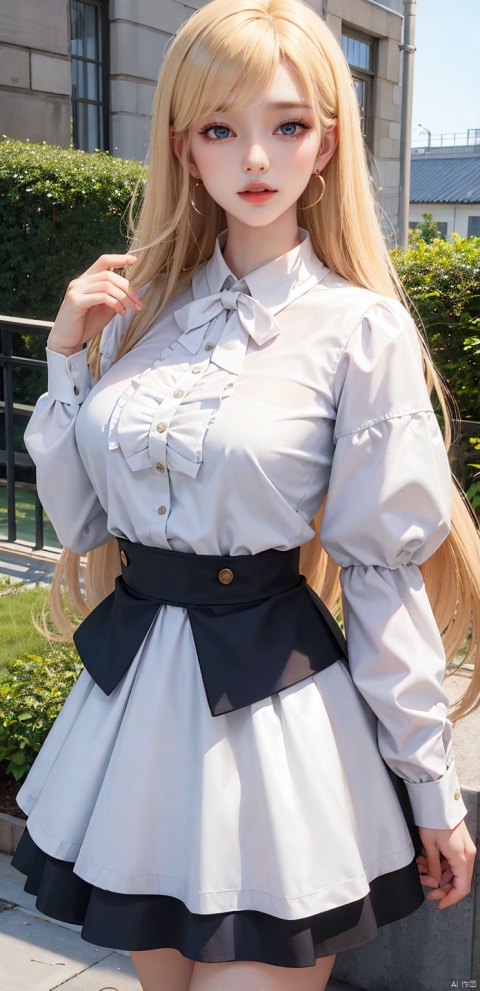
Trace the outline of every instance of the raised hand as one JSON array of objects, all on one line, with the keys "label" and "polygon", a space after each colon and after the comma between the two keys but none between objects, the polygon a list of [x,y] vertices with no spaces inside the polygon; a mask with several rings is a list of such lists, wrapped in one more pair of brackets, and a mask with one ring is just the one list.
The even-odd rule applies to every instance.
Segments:
[{"label": "raised hand", "polygon": [[116,313],[125,315],[129,309],[136,313],[141,310],[143,305],[141,298],[126,278],[116,273],[113,269],[134,264],[137,260],[134,254],[114,255],[105,255],[100,256],[79,278],[71,280],[47,342],[48,348],[68,356],[81,350],[83,344],[99,334]]}]

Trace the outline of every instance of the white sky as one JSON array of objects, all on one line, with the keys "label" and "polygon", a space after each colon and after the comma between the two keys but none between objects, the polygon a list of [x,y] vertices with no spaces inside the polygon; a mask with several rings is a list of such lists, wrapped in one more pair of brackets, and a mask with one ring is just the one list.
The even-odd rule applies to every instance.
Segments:
[{"label": "white sky", "polygon": [[421,124],[435,134],[450,132],[466,132],[468,128],[480,128],[480,0],[417,0],[415,44],[417,50],[415,56],[413,106],[413,137],[420,136],[420,129],[415,125]]}]

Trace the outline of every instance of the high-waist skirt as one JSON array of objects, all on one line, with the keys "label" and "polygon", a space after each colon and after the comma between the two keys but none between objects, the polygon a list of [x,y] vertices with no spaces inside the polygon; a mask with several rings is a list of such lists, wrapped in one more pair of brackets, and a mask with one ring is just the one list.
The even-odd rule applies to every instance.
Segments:
[{"label": "high-waist skirt", "polygon": [[26,832],[13,859],[14,866],[28,875],[25,889],[37,895],[37,908],[52,917],[81,925],[83,938],[99,945],[130,950],[173,947],[190,959],[204,961],[255,960],[287,967],[313,966],[316,958],[358,946],[374,938],[379,927],[414,912],[425,900],[415,860],[422,847],[404,784],[384,763],[376,744],[376,718],[351,680],[345,643],[337,625],[298,572],[298,550],[227,558],[183,554],[120,541],[123,568],[114,593],[90,614],[75,636],[84,667],[17,798],[29,817]]}]

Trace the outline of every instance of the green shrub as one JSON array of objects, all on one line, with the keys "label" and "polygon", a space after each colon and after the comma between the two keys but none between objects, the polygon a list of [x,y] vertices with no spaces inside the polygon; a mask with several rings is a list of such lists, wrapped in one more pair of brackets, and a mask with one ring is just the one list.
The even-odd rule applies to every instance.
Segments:
[{"label": "green shrub", "polygon": [[0,314],[52,321],[62,300],[67,283],[91,264],[95,257],[105,251],[122,252],[126,247],[124,215],[142,168],[139,162],[112,157],[102,152],[89,153],[52,146],[25,143],[4,137],[0,141],[0,195],[3,204],[2,237],[0,244]]},{"label": "green shrub", "polygon": [[424,213],[421,220],[417,224],[415,228],[410,228],[408,234],[408,243],[409,247],[416,247],[420,239],[425,242],[430,243],[439,238],[444,239],[437,224],[432,215],[428,213]]},{"label": "green shrub", "polygon": [[[0,140],[0,198],[2,202],[2,237],[0,243],[0,314],[48,321],[54,319],[69,281],[82,272],[103,252],[123,253],[127,248],[125,214],[138,178],[142,175],[141,163],[112,157],[102,152],[94,153],[17,141],[3,136]],[[33,404],[45,387],[43,374],[33,369],[15,369],[15,401]],[[44,359],[45,338],[36,335],[20,338],[15,334],[15,354]]]},{"label": "green shrub", "polygon": [[0,574],[0,593],[8,591],[12,589],[18,589],[24,585],[24,581],[21,579],[12,578],[12,577],[8,575]]},{"label": "green shrub", "polygon": [[439,238],[429,243],[421,239],[405,252],[397,249],[391,253],[397,272],[425,327],[433,360],[444,378],[458,405],[462,419],[479,420],[480,288],[480,238],[463,239],[455,234],[451,242]]},{"label": "green shrub", "polygon": [[0,682],[0,773],[2,777],[12,776],[17,781],[26,775],[64,702],[82,670],[82,666],[74,647],[55,645],[50,658],[44,658],[34,655],[28,655],[16,661],[11,670]]},{"label": "green shrub", "polygon": [[[473,479],[466,493],[471,502],[473,509],[478,513],[480,510],[480,463],[469,463],[468,467],[474,470]],[[475,452],[480,452],[480,437],[469,437],[469,443]],[[476,458],[480,457],[477,453]]]}]

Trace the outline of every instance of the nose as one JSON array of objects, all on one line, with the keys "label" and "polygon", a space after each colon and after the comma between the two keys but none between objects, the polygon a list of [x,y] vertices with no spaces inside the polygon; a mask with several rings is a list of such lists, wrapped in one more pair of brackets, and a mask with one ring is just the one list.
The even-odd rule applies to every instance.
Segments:
[{"label": "nose", "polygon": [[269,159],[266,151],[260,144],[256,143],[248,147],[245,152],[242,163],[242,168],[245,173],[259,173],[267,171],[269,167]]}]

